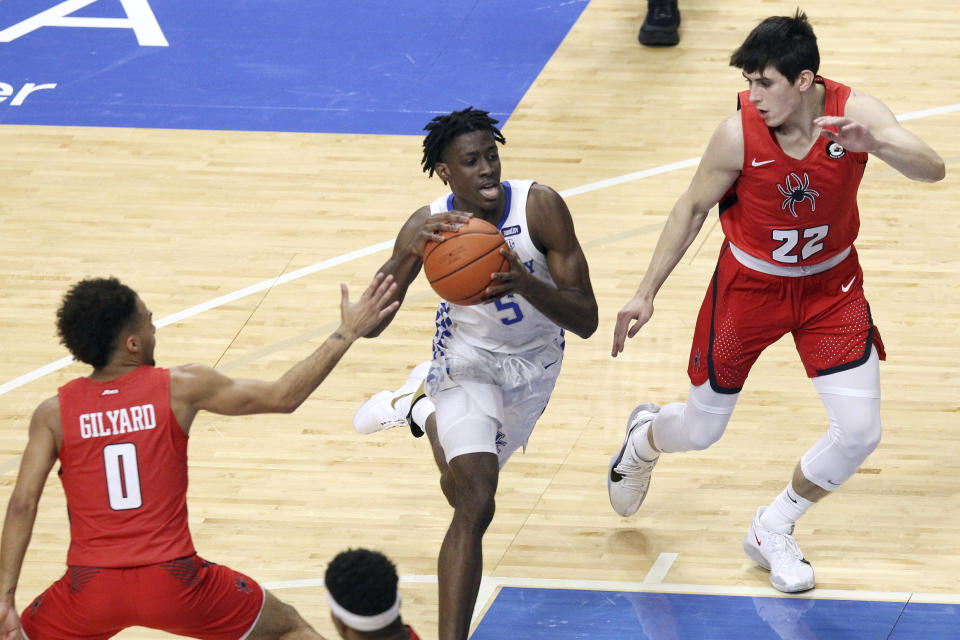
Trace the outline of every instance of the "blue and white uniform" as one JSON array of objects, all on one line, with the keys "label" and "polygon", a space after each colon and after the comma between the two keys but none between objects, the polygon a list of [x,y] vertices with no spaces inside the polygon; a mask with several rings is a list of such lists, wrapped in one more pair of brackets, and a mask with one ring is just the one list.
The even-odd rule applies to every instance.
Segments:
[{"label": "blue and white uniform", "polygon": [[[448,461],[464,453],[489,452],[498,455],[501,467],[516,449],[525,445],[536,422],[545,409],[561,367],[565,332],[520,295],[511,294],[489,303],[462,307],[442,300],[438,307],[433,345],[433,361],[427,381],[427,390],[437,408],[438,435]],[[528,271],[535,277],[555,286],[548,269],[545,255],[538,250],[530,237],[526,213],[527,197],[533,181],[506,181],[502,183],[505,193],[505,212],[497,226]],[[436,199],[430,206],[431,214],[453,210],[453,193]]]}]

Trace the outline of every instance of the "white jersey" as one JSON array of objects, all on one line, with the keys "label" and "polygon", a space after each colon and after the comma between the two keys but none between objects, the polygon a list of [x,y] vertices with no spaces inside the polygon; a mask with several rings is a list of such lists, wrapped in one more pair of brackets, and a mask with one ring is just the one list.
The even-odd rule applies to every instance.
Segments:
[{"label": "white jersey", "polygon": [[[463,307],[443,300],[438,307],[434,340],[434,356],[442,354],[451,339],[488,351],[504,353],[521,353],[535,350],[551,342],[563,342],[563,330],[520,295],[510,294],[492,302]],[[505,193],[505,213],[497,225],[508,244],[517,254],[520,260],[533,276],[555,287],[548,268],[545,255],[538,250],[531,239],[527,222],[526,209],[528,194],[533,181],[524,180],[502,182]],[[452,210],[454,197],[451,192],[430,204],[431,215]]]}]

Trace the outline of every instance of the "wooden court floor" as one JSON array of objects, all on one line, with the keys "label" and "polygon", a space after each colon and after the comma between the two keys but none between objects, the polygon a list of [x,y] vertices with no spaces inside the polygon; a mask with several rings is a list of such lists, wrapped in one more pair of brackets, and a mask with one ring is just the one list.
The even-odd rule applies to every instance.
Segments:
[{"label": "wooden court floor", "polygon": [[[767,504],[787,482],[794,463],[826,428],[825,414],[788,340],[775,344],[754,368],[724,439],[707,451],[664,457],[642,512],[623,520],[607,505],[606,464],[621,442],[625,418],[638,401],[679,401],[687,395],[686,361],[693,324],[721,239],[714,214],[661,293],[653,320],[615,361],[609,355],[614,317],[639,282],[667,212],[689,181],[697,158],[716,124],[731,111],[742,80],[727,57],[760,18],[794,11],[793,2],[681,0],[682,40],[676,49],[644,49],[635,40],[645,5],[641,0],[593,0],[505,126],[504,178],[534,178],[566,194],[588,261],[601,312],[600,330],[587,341],[569,337],[563,375],[525,455],[515,455],[501,475],[496,516],[485,539],[484,576],[501,579],[641,582],[662,554],[677,554],[662,580],[668,584],[765,589],[768,577],[743,556],[739,545],[757,505]],[[444,191],[419,171],[420,138],[406,137],[9,126],[0,128],[2,185],[0,249],[0,497],[9,496],[33,407],[85,368],[72,364],[20,385],[19,378],[67,355],[54,337],[53,314],[64,289],[83,276],[115,275],[137,289],[160,323],[157,354],[160,365],[202,361],[235,376],[273,378],[314,349],[338,324],[338,283],[347,282],[356,296],[388,253],[377,245],[391,240],[408,214]],[[858,243],[868,299],[890,356],[883,366],[885,440],[850,483],[802,518],[796,534],[824,590],[916,593],[960,603],[960,468],[958,464],[960,321],[960,222],[953,211],[960,198],[960,110],[960,47],[954,34],[960,9],[948,2],[915,3],[810,0],[803,4],[819,34],[823,74],[880,97],[947,162],[947,180],[931,185],[910,182],[873,157],[860,192],[862,228]],[[428,639],[436,634],[436,555],[450,517],[426,442],[396,431],[361,437],[349,426],[353,411],[369,394],[401,384],[411,366],[429,357],[436,297],[418,281],[392,327],[378,340],[358,343],[320,389],[295,415],[242,418],[199,416],[191,436],[190,522],[200,554],[271,584],[326,635],[334,636],[321,586],[311,586],[332,556],[349,545],[379,548],[393,558],[403,576],[404,616]],[[51,474],[16,598],[21,608],[63,572],[68,530],[62,490]],[[312,265],[314,272],[232,300],[219,298]],[[161,637],[147,630],[130,630],[123,639]],[[180,318],[173,315],[212,301],[211,307]]]}]

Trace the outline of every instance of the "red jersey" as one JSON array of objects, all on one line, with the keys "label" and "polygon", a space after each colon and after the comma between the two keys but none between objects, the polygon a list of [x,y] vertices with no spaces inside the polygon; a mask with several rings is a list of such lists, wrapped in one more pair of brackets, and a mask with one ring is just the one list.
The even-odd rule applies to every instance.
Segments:
[{"label": "red jersey", "polygon": [[84,378],[75,379],[58,390],[63,439],[59,454],[61,468],[59,473],[67,500],[71,532],[67,564],[115,568],[149,565],[195,554],[188,526],[186,501],[187,479],[187,438],[170,408],[170,370],[146,366],[142,366],[110,382],[99,382]]},{"label": "red jersey", "polygon": [[[743,167],[739,178],[720,202],[720,222],[726,238],[745,253],[769,263],[784,266],[811,266],[837,256],[853,244],[859,229],[859,216],[856,199],[868,154],[849,152],[838,144],[820,136],[803,159],[792,158],[782,150],[772,129],[767,127],[756,107],[749,99],[749,90],[739,94],[744,143]],[[824,116],[842,116],[851,88],[818,76],[815,81],[825,86]]]}]

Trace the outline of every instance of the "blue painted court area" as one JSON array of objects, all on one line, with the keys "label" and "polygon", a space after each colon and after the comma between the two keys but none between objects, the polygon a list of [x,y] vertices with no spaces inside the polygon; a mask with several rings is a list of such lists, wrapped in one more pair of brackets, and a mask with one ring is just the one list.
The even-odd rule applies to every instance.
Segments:
[{"label": "blue painted court area", "polygon": [[350,133],[418,134],[432,116],[468,106],[488,109],[505,122],[584,9],[589,0],[443,0],[242,0],[228,3],[187,0],[1,0],[0,5],[0,123]]},{"label": "blue painted court area", "polygon": [[505,638],[564,640],[644,640],[764,640],[948,640],[960,638],[960,609],[958,605],[796,598],[724,596],[503,587],[473,635],[471,640],[501,640]]}]

